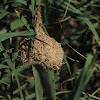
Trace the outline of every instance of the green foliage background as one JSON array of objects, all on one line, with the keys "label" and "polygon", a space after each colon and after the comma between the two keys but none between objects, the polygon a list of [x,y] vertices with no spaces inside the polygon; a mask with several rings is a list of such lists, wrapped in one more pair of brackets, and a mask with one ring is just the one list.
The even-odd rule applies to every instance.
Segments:
[{"label": "green foliage background", "polygon": [[[100,6],[100,1],[98,0],[41,0],[1,0],[0,3],[0,100],[88,100],[100,100],[100,43],[100,10],[99,12]],[[59,42],[60,42],[65,52],[64,59],[65,64],[60,69],[55,71],[50,69],[45,69],[41,66],[39,62],[27,63],[23,65],[17,61],[18,52],[19,44],[24,37],[30,37],[35,38],[36,34],[33,30],[34,30],[34,13],[39,5],[41,5],[42,12],[43,26],[44,29],[47,34],[54,38]]]}]

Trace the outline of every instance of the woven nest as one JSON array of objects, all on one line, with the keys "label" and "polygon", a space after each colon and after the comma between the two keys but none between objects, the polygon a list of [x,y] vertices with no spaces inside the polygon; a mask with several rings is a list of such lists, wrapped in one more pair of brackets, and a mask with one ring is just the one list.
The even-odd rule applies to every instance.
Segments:
[{"label": "woven nest", "polygon": [[61,65],[62,67],[63,61],[63,56],[64,52],[60,44],[54,39],[48,36],[47,36],[42,27],[41,11],[40,7],[39,6],[37,13],[37,15],[35,15],[35,31],[37,32],[37,36],[35,37],[38,39],[25,38],[20,44],[20,46],[19,50],[18,55],[22,63],[30,62],[39,61],[40,61],[43,67],[46,68],[46,67],[54,69],[60,69]]}]

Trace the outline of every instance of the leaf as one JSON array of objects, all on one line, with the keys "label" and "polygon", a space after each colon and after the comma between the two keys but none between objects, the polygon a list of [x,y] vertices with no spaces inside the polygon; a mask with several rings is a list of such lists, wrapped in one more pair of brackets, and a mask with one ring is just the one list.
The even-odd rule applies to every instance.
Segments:
[{"label": "leaf", "polygon": [[84,92],[81,93],[87,95],[94,100],[100,100],[100,98],[90,94],[88,94]]},{"label": "leaf", "polygon": [[4,10],[1,14],[0,12],[0,20],[6,16],[8,13],[9,15],[9,12],[5,10],[5,12]]},{"label": "leaf", "polygon": [[[16,71],[15,67],[9,57],[7,53],[5,53],[7,52],[3,53],[3,57],[4,56],[7,62],[7,63],[11,69],[13,74],[13,76],[14,74],[17,82],[17,83],[20,95],[22,100],[24,100],[24,99],[21,88],[19,81],[19,79],[16,73]],[[5,50],[2,44],[0,42],[0,49],[1,51]],[[6,59],[6,58],[7,58],[8,59]]]},{"label": "leaf", "polygon": [[0,69],[5,68],[9,68],[9,66],[2,64],[0,64]]},{"label": "leaf", "polygon": [[12,37],[15,37],[18,36],[16,37],[21,36],[25,36],[23,37],[28,36],[32,36],[32,37],[36,34],[34,33],[27,33],[23,34],[25,33],[19,33],[21,34],[14,32],[10,33],[8,33],[0,34],[0,42],[1,42]]},{"label": "leaf", "polygon": [[64,94],[72,92],[70,91],[59,91],[61,92],[56,92],[56,95]]},{"label": "leaf", "polygon": [[23,0],[14,0],[15,3],[20,3],[26,5],[27,5],[27,1]]},{"label": "leaf", "polygon": [[[15,3],[17,2],[14,3],[7,9],[0,13],[0,20],[10,13],[14,8],[19,6],[21,4],[19,3]],[[9,9],[10,7],[10,11]]]},{"label": "leaf", "polygon": [[34,62],[36,61],[32,62],[29,62],[25,64],[20,66],[17,68],[16,67],[16,72],[17,74],[20,73],[26,69],[30,66],[35,65],[40,63],[38,62]]},{"label": "leaf", "polygon": [[64,55],[64,60],[68,69],[70,76],[72,76],[70,66],[68,62],[65,54]]},{"label": "leaf", "polygon": [[48,73],[49,79],[51,90],[52,96],[53,98],[51,99],[56,100],[56,94],[55,96],[56,92],[55,79],[54,74],[54,70],[52,70],[48,69]]},{"label": "leaf", "polygon": [[6,81],[0,80],[0,84],[2,84],[2,83],[10,87],[10,85],[5,82]]},{"label": "leaf", "polygon": [[88,55],[87,59],[85,63],[85,65],[81,72],[80,73],[78,80],[77,79],[76,84],[73,89],[71,95],[69,96],[69,100],[78,100],[80,97],[82,92],[85,88],[90,79],[92,75],[95,70],[95,68],[91,66],[94,64],[93,61],[93,56],[92,55]]},{"label": "leaf", "polygon": [[38,72],[34,66],[32,65],[33,74],[35,79],[35,88],[36,100],[42,100],[43,98],[43,90],[40,77]]},{"label": "leaf", "polygon": [[[20,19],[18,19],[14,20],[14,21],[10,23],[10,30],[13,31],[18,28],[22,26],[24,26],[24,25],[21,21]],[[0,34],[7,33],[7,29],[6,28],[2,28],[4,29],[0,30]],[[23,34],[25,31],[22,31]],[[28,33],[28,32],[29,31],[25,32]],[[16,25],[16,23],[17,23],[17,24]]]},{"label": "leaf", "polygon": [[34,10],[35,0],[31,0],[31,4],[32,10],[31,9],[33,19],[34,17]]},{"label": "leaf", "polygon": [[[95,29],[93,25],[89,20],[86,16],[85,18],[85,16],[80,10],[75,8],[75,7],[70,4],[68,10],[79,15],[80,17],[81,15],[81,20],[83,20],[88,26],[93,34],[94,34],[96,41],[100,47],[100,39],[98,34]],[[62,7],[66,9],[66,8],[68,4],[68,2],[64,1],[63,4],[61,0],[58,2],[57,0],[56,2],[59,6],[61,4]]]},{"label": "leaf", "polygon": [[24,98],[26,99],[24,100],[30,100],[36,97],[34,96],[37,94],[33,93],[31,94],[30,94]]},{"label": "leaf", "polygon": [[[21,21],[20,19],[17,19],[15,20],[10,24],[10,28],[12,31],[24,25]],[[16,23],[17,23],[17,24],[16,25]]]},{"label": "leaf", "polygon": [[28,23],[28,22],[24,16],[20,14],[16,9],[15,11],[16,13],[19,18],[22,22],[27,28],[30,32],[33,32],[33,29],[31,29],[29,24]]},{"label": "leaf", "polygon": [[98,43],[99,47],[100,45],[100,39],[98,34],[95,29],[93,25],[89,20],[90,19],[86,18],[82,17],[82,18],[89,27],[92,32],[93,33],[97,43]]},{"label": "leaf", "polygon": [[[57,95],[52,93],[54,93],[52,88],[54,87],[50,86],[52,85],[50,82],[49,77],[47,73],[43,67],[41,65],[37,64],[35,65],[34,65],[37,71],[41,81],[42,87],[43,85],[44,92],[46,95],[46,99],[49,100],[55,100],[55,96],[53,95]],[[34,71],[33,70],[33,72],[34,72]],[[38,84],[39,84],[39,83],[38,82]],[[35,85],[36,85],[36,84],[35,83]],[[54,89],[55,89],[56,88],[54,88]]]}]

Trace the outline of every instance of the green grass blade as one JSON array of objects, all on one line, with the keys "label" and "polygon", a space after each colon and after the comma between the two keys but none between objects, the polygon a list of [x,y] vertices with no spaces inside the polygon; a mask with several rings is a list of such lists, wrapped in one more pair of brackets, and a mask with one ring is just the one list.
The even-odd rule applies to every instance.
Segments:
[{"label": "green grass blade", "polygon": [[34,19],[34,10],[35,0],[31,0],[31,5],[32,9],[31,13],[32,11],[32,16]]},{"label": "green grass blade", "polygon": [[56,92],[55,82],[54,71],[55,70],[52,70],[48,69],[48,73],[50,85],[51,86],[52,98],[53,96],[52,100],[56,100],[56,94],[55,96]]},{"label": "green grass blade", "polygon": [[72,76],[70,66],[68,62],[65,54],[64,55],[64,60],[68,69],[70,76]]},{"label": "green grass blade", "polygon": [[[17,83],[20,95],[22,100],[24,100],[24,99],[21,88],[18,76],[17,76],[15,67],[9,57],[7,53],[6,52],[4,53],[3,54],[7,62],[7,63],[11,69],[13,74],[13,76],[14,74],[17,82]],[[0,49],[1,51],[5,50],[2,44],[0,42]],[[6,59],[6,58],[7,58],[8,59]]]},{"label": "green grass blade", "polygon": [[[22,20],[18,19],[14,20],[12,23],[11,21],[10,28],[12,31],[18,28],[23,26],[24,25],[21,21]],[[17,23],[17,24],[16,25],[16,23]]]},{"label": "green grass blade", "polygon": [[78,100],[80,97],[82,92],[85,88],[93,73],[95,69],[91,67],[93,63],[92,64],[93,58],[93,56],[92,55],[88,55],[85,65],[83,69],[80,73],[80,75],[77,81],[75,86],[72,91],[71,96],[70,94],[69,100]]},{"label": "green grass blade", "polygon": [[29,24],[28,23],[28,22],[24,16],[19,13],[19,12],[15,10],[16,14],[22,22],[27,28],[30,32],[33,32],[33,29],[31,29]]},{"label": "green grass blade", "polygon": [[[88,96],[94,100],[100,100],[100,98],[90,94],[88,94]],[[83,93],[82,91],[82,94],[87,95],[84,91]]]},{"label": "green grass blade", "polygon": [[42,22],[42,26],[47,35],[50,36],[47,31],[43,23]]},{"label": "green grass blade", "polygon": [[[94,34],[96,41],[100,47],[100,39],[98,34],[95,29],[93,25],[89,20],[87,17],[82,17],[84,16],[80,10],[75,8],[75,7],[70,4],[68,10],[81,16],[81,20],[83,20],[88,26],[93,34]],[[64,1],[64,4],[61,5],[65,10],[68,4],[68,2]],[[63,2],[61,0],[59,1],[60,2],[56,1],[57,4],[61,4]]]},{"label": "green grass blade", "polygon": [[1,31],[0,29],[0,34],[6,33],[7,31],[6,27],[5,29],[4,27]]},{"label": "green grass blade", "polygon": [[[14,0],[15,3],[19,3],[22,4],[27,5],[27,1],[23,0]],[[13,5],[14,5],[14,4],[13,3]]]},{"label": "green grass blade", "polygon": [[0,80],[0,84],[2,84],[2,83],[10,87],[10,85],[5,82],[6,81]]},{"label": "green grass blade", "polygon": [[9,12],[5,10],[5,12],[4,10],[1,14],[0,12],[0,20],[6,16],[8,13],[9,15]]},{"label": "green grass blade", "polygon": [[47,73],[43,67],[41,65],[37,64],[35,65],[34,65],[38,73],[39,73],[39,78],[40,76],[42,87],[43,85],[44,92],[46,95],[46,100],[55,100],[54,95],[56,94],[52,94],[55,92],[52,92],[52,88],[51,84],[49,80],[49,77]]},{"label": "green grass blade", "polygon": [[56,92],[56,95],[64,94],[72,92],[70,91],[59,91],[61,92]]},{"label": "green grass blade", "polygon": [[[26,83],[20,87],[22,89],[20,90],[24,90],[27,86],[27,83]],[[19,89],[17,89],[13,91],[13,93],[14,95],[19,93]]]},{"label": "green grass blade", "polygon": [[0,42],[1,42],[9,38],[19,36],[32,36],[36,34],[34,33],[26,33],[28,34],[24,33],[26,34],[22,33],[23,34],[19,33],[21,34],[14,32],[10,33],[8,33],[0,34]]},{"label": "green grass blade", "polygon": [[0,69],[5,68],[7,68],[8,70],[9,66],[2,64],[0,64]]},{"label": "green grass blade", "polygon": [[34,99],[36,94],[34,93],[31,94],[25,97],[25,100],[30,100]]},{"label": "green grass blade", "polygon": [[39,74],[35,67],[32,65],[33,74],[35,79],[35,90],[36,96],[36,100],[42,100],[43,98],[43,90],[40,78]]},{"label": "green grass blade", "polygon": [[[0,13],[0,20],[10,13],[12,9],[13,10],[16,6],[17,7],[22,3],[15,2],[7,9]],[[10,10],[7,10],[9,9],[10,7]]]},{"label": "green grass blade", "polygon": [[34,20],[35,22],[34,17],[35,13],[34,15],[35,7],[35,0],[31,0],[31,5],[29,7],[30,11],[31,9],[32,17],[32,24],[34,29],[35,29],[35,25],[34,22],[35,24]]},{"label": "green grass blade", "polygon": [[99,47],[100,45],[100,39],[98,34],[95,29],[93,25],[89,20],[90,19],[86,18],[82,17],[82,18],[86,24],[87,24],[94,35],[97,43],[98,43]]},{"label": "green grass blade", "polygon": [[38,62],[37,62],[33,61],[35,62],[30,62],[20,66],[17,68],[16,67],[16,72],[17,74],[20,73],[26,69],[30,66],[35,65],[40,63]]}]

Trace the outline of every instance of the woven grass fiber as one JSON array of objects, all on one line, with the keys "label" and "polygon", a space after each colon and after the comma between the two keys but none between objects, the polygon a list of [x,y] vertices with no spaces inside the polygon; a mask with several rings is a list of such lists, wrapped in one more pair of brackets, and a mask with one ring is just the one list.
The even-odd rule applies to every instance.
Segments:
[{"label": "woven grass fiber", "polygon": [[58,43],[55,39],[48,36],[46,34],[42,27],[42,20],[41,13],[41,9],[42,8],[38,7],[37,14],[35,14],[35,32],[37,33],[36,38],[36,39],[29,38],[25,38],[20,44],[19,52],[18,53],[18,57],[19,57],[21,62],[24,63],[29,62],[40,61],[43,67],[45,68],[49,67],[48,68],[54,69],[57,70],[55,69],[60,69],[63,63],[63,58],[64,52],[60,44],[61,43]]}]

